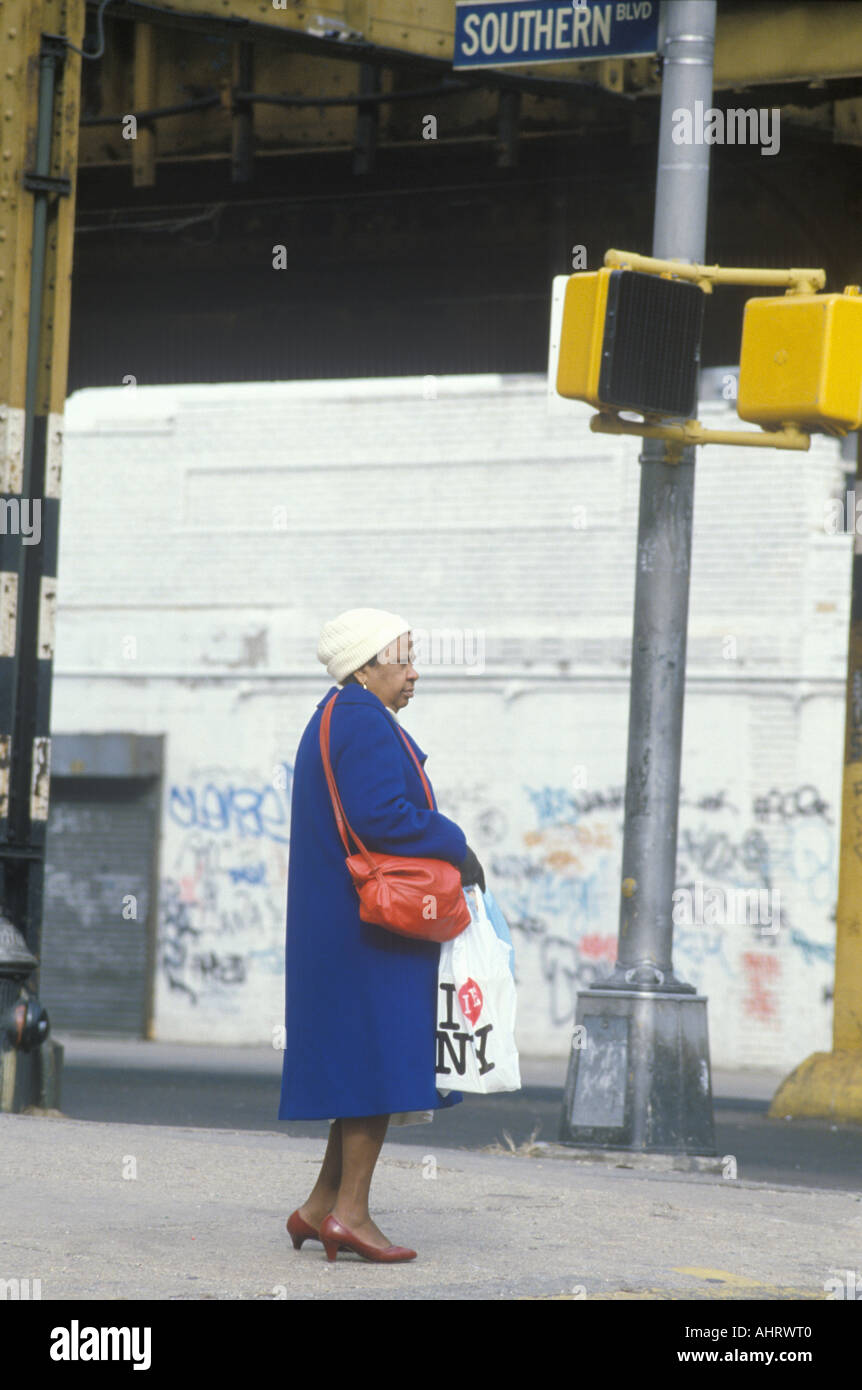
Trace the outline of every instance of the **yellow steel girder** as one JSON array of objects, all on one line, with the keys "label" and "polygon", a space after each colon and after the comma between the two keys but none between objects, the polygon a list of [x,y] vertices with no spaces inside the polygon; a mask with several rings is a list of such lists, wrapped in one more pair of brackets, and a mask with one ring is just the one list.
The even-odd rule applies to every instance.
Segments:
[{"label": "yellow steel girder", "polygon": [[[779,3],[772,0],[752,0],[747,6],[726,10],[719,4],[716,29],[715,88],[720,90],[796,81],[820,82],[862,74],[862,17],[859,5],[842,0],[814,0]],[[157,0],[157,8],[171,15],[218,21],[239,19],[292,33],[322,33],[327,20],[375,45],[408,54],[452,61],[455,7],[454,0],[325,0],[321,8],[294,0],[170,0]],[[540,76],[562,75],[612,86],[611,76],[600,61],[517,67],[508,70]],[[625,72],[645,73],[642,60],[624,60]]]},{"label": "yellow steel girder", "polygon": [[[14,491],[21,458],[33,229],[33,195],[24,185],[24,177],[32,168],[35,153],[41,33],[64,35],[80,48],[85,24],[85,0],[0,0],[0,29],[3,39],[3,117],[0,157],[0,476],[3,488]],[[48,220],[43,311],[40,325],[40,364],[36,414],[62,413],[66,394],[75,190],[80,102],[80,56],[69,50],[60,73],[55,96],[51,175],[70,179],[71,195],[52,195]]]},{"label": "yellow steel girder", "polygon": [[[104,13],[108,34],[105,58],[99,64],[100,107],[106,114],[181,106],[190,87],[217,87],[222,97],[222,108],[183,112],[149,125],[141,121],[133,143],[129,139],[118,114],[115,122],[82,127],[79,157],[84,166],[131,162],[135,185],[153,185],[156,160],[222,157],[232,146],[254,148],[257,154],[352,146],[357,109],[347,105],[287,107],[259,102],[232,110],[232,90],[341,98],[359,89],[362,46],[336,41],[338,35],[371,45],[371,56],[401,55],[406,63],[411,59],[436,59],[441,76],[453,56],[454,0],[327,0],[324,13],[297,0],[155,0],[146,10],[146,22],[123,0],[114,0]],[[862,23],[854,23],[856,6],[826,1],[781,6],[759,1],[729,13],[719,6],[715,90],[803,79],[822,85],[829,78],[862,76]],[[658,65],[651,57],[506,68],[506,75],[588,82],[617,93],[656,94],[659,91]],[[451,138],[470,137],[498,117],[498,96],[487,89],[466,90],[445,102],[446,131]],[[836,140],[860,141],[859,101],[828,101],[817,111],[792,107],[793,119],[834,131]],[[548,97],[540,90],[522,97],[522,127],[529,132],[548,131],[571,122],[571,111],[557,89]],[[380,110],[380,143],[418,140],[421,123],[415,107],[396,103]],[[392,56],[382,77],[382,89],[432,84],[436,78],[398,72],[398,56]],[[134,20],[134,53],[131,63],[126,45],[117,43],[115,22]],[[202,35],[218,35],[221,44],[202,44]],[[482,69],[483,78],[493,82],[494,70]],[[248,79],[238,79],[244,60]]]}]

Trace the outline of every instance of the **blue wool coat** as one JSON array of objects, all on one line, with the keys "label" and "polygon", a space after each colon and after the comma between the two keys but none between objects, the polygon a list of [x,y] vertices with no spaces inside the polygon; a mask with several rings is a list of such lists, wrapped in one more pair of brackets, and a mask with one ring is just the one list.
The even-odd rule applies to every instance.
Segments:
[{"label": "blue wool coat", "polygon": [[[324,705],[338,691],[331,721],[330,755],[334,776],[348,821],[369,850],[462,862],[467,852],[465,835],[457,824],[428,805],[421,780],[390,713],[376,694],[352,683],[341,689],[334,685],[316,709],[301,738],[294,766],[288,872],[286,944],[286,1040],[278,1119],[323,1119],[445,1108],[462,1100],[460,1092],[439,1097],[435,1075],[436,999],[440,944],[404,938],[359,918],[359,898],[345,863],[345,850],[337,829],[320,753],[319,731]],[[427,756],[410,740],[422,764]]]}]

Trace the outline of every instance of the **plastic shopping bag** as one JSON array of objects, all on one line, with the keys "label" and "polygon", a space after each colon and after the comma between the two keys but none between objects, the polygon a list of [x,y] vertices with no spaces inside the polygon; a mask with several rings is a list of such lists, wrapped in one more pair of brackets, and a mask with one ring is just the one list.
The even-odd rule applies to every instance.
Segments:
[{"label": "plastic shopping bag", "polygon": [[521,1084],[518,1055],[515,1043],[516,990],[509,964],[509,946],[495,933],[480,890],[472,887],[464,890],[472,921],[458,937],[441,944],[438,983],[436,1086],[442,1096],[453,1090],[483,1093],[520,1090]]},{"label": "plastic shopping bag", "polygon": [[486,888],[483,892],[484,902],[488,917],[498,937],[509,946],[509,968],[514,977],[514,949],[508,925],[497,902],[490,890]]}]

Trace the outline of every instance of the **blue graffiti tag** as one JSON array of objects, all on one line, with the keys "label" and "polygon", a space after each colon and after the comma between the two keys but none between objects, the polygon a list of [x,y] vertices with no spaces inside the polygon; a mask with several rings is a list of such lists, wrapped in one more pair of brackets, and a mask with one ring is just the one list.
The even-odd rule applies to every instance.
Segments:
[{"label": "blue graffiti tag", "polygon": [[264,862],[251,865],[244,865],[234,868],[228,868],[227,872],[233,883],[244,882],[255,884],[265,883],[266,873],[266,867]]},{"label": "blue graffiti tag", "polygon": [[790,929],[790,943],[802,952],[806,966],[813,964],[819,960],[831,965],[835,958],[835,947],[829,943],[819,943],[806,936],[797,929]]},{"label": "blue graffiti tag", "polygon": [[288,844],[290,836],[286,833],[289,826],[292,767],[282,762],[287,786],[283,790],[268,783],[260,787],[236,786],[231,783],[218,785],[211,780],[201,787],[172,785],[169,792],[168,812],[171,819],[185,829],[196,828],[215,833],[228,832],[243,838],[265,838],[277,843]]}]

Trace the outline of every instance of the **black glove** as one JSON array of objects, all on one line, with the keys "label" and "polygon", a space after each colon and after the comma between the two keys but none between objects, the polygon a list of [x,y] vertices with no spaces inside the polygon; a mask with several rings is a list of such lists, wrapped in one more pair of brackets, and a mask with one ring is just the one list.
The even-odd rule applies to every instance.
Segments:
[{"label": "black glove", "polygon": [[474,851],[468,845],[466,856],[459,867],[463,887],[477,884],[484,893],[485,890],[485,878],[483,869]]}]

